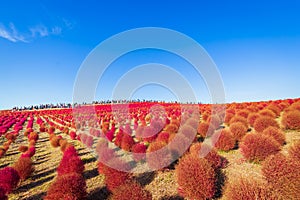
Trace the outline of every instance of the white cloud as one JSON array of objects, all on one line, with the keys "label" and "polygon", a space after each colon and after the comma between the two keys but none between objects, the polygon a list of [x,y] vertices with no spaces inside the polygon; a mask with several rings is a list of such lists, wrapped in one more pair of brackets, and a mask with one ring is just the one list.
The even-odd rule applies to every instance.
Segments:
[{"label": "white cloud", "polygon": [[57,35],[61,34],[62,30],[62,28],[55,26],[57,27],[53,27],[51,30],[51,32],[53,35]]},{"label": "white cloud", "polygon": [[62,28],[57,26],[51,28],[47,28],[47,27],[43,25],[39,25],[32,27],[30,27],[26,34],[22,34],[18,31],[13,23],[10,23],[8,28],[7,29],[4,25],[0,24],[0,37],[1,37],[8,40],[12,42],[27,42],[38,37],[46,37],[52,35],[60,35],[62,32]]},{"label": "white cloud", "polygon": [[17,41],[28,42],[25,39],[25,37],[19,34],[13,23],[10,23],[9,28],[9,30],[7,30],[2,24],[0,27],[0,37],[1,37],[8,40],[12,42],[19,42]]},{"label": "white cloud", "polygon": [[29,29],[31,33],[32,37],[38,37],[36,36],[44,37],[49,35],[48,28],[43,25],[39,25],[34,27],[33,27]]}]

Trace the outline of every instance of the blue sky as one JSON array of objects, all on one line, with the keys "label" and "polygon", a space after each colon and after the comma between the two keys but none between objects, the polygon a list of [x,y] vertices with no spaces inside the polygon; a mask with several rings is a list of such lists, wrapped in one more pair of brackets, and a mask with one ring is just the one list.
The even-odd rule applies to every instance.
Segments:
[{"label": "blue sky", "polygon": [[[300,3],[296,1],[242,1],[238,3],[234,1],[173,1],[169,0],[161,1],[88,1],[7,1],[0,1],[0,109],[43,103],[72,102],[73,87],[77,72],[86,56],[102,41],[120,32],[139,27],[162,27],[172,29],[186,34],[201,44],[215,62],[223,79],[227,102],[238,101],[256,101],[299,97],[300,73]],[[132,53],[127,59],[120,59],[119,65],[114,65],[105,75],[112,78],[105,78],[107,86],[114,84],[118,79],[132,64],[133,60],[139,60],[138,64],[157,61],[161,63],[174,64],[175,69],[182,72],[195,90],[198,101],[209,102],[210,98],[204,83],[201,77],[192,76],[192,71],[187,65],[175,66],[176,56],[167,56],[165,52],[153,51]],[[175,96],[165,88],[155,85],[149,85],[135,92],[132,98],[147,98],[173,100]],[[96,97],[100,99],[109,98],[110,87],[105,87],[102,91],[100,85]]]}]

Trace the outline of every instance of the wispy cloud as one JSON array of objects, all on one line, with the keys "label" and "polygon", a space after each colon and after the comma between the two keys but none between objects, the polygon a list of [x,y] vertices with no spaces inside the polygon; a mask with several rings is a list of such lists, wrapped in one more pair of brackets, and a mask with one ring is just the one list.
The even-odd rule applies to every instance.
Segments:
[{"label": "wispy cloud", "polygon": [[31,41],[36,38],[41,37],[39,38],[46,37],[52,35],[60,35],[62,32],[62,28],[58,26],[51,27],[49,28],[44,25],[37,25],[29,28],[26,32],[22,34],[18,31],[13,23],[10,23],[8,27],[6,27],[2,24],[0,22],[0,37],[1,37],[8,40],[12,42],[27,42]]},{"label": "wispy cloud", "polygon": [[34,37],[44,37],[49,35],[48,28],[46,26],[42,25],[38,25],[38,26],[33,27],[29,29],[31,33],[31,36]]},{"label": "wispy cloud", "polygon": [[27,42],[27,41],[23,35],[19,34],[13,23],[10,23],[9,25],[9,29],[5,29],[7,28],[1,24],[0,25],[0,37],[1,37],[8,40],[12,42],[16,42],[20,41],[23,42]]}]

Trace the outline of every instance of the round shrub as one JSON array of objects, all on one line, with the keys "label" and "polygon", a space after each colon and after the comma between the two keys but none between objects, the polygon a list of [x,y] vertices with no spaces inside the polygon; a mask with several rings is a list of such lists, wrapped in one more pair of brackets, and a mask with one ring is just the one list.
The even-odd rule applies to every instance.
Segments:
[{"label": "round shrub", "polygon": [[212,115],[208,117],[207,122],[210,124],[212,124],[212,126],[218,128],[222,122],[219,116],[215,114],[216,115]]},{"label": "round shrub", "polygon": [[267,136],[267,135],[256,133],[250,133],[245,136],[242,140],[239,146],[242,154],[247,160],[257,162],[262,161],[270,155],[275,154],[279,151],[280,151],[280,144],[272,137]]},{"label": "round shrub", "polygon": [[197,142],[199,143],[194,143],[194,144],[190,146],[189,152],[195,156],[200,158],[204,156],[205,154],[205,157],[204,158],[209,161],[214,169],[222,168],[226,166],[227,165],[227,161],[226,158],[223,157],[218,154],[215,149],[206,144]]},{"label": "round shrub", "polygon": [[299,130],[300,128],[300,111],[297,110],[294,110],[285,112],[284,113],[282,117],[282,121],[281,122],[284,128],[286,129]]},{"label": "round shrub", "polygon": [[129,200],[127,199],[134,200],[151,200],[152,198],[152,197],[151,193],[142,188],[139,184],[133,181],[129,181],[113,190],[112,193],[113,193],[112,198],[112,200]]},{"label": "round shrub", "polygon": [[18,173],[21,179],[21,180],[25,180],[33,173],[34,169],[32,161],[30,158],[24,158],[20,157],[17,162],[16,161],[14,165],[13,166],[13,167]]},{"label": "round shrub", "polygon": [[70,146],[68,146],[64,152],[63,156],[66,157],[78,156],[77,152],[74,146],[72,145]]},{"label": "round shrub", "polygon": [[245,199],[246,200],[250,199],[271,200],[276,200],[278,199],[278,195],[274,193],[270,187],[266,186],[266,184],[261,180],[254,179],[252,178],[239,177],[234,179],[236,180],[234,181],[228,182],[226,186],[225,187],[224,195],[226,199],[235,200]]},{"label": "round shrub", "polygon": [[19,146],[18,150],[23,153],[27,151],[28,149],[28,147],[23,145]]},{"label": "round shrub", "polygon": [[300,164],[299,160],[290,159],[279,152],[278,154],[269,156],[262,164],[262,174],[266,179],[268,183],[275,191],[283,196],[283,199],[298,199],[300,192]]},{"label": "round shrub", "polygon": [[129,134],[124,134],[122,138],[121,147],[122,149],[126,151],[130,151],[135,142],[134,141],[132,137],[133,136],[127,135]]},{"label": "round shrub", "polygon": [[270,104],[269,106],[265,107],[270,110],[274,113],[275,113],[276,116],[279,116],[281,112],[281,110],[282,110],[280,106],[274,103]]},{"label": "round shrub", "polygon": [[178,130],[178,126],[176,124],[172,123],[170,124],[169,124],[166,126],[164,130],[167,132],[172,133],[176,133]]},{"label": "round shrub", "polygon": [[267,128],[263,131],[263,134],[269,136],[269,137],[273,137],[280,145],[284,145],[285,143],[285,136],[283,132],[278,128],[276,128],[272,126],[271,126]]},{"label": "round shrub", "polygon": [[235,140],[239,141],[246,135],[247,131],[247,127],[241,122],[234,122],[236,123],[232,123],[230,126],[230,129],[231,133],[233,136]]},{"label": "round shrub", "polygon": [[50,142],[50,144],[53,145],[51,146],[55,148],[59,146],[59,144],[60,138],[54,135],[51,139]]},{"label": "round shrub", "polygon": [[5,193],[4,189],[0,187],[0,199],[3,200],[7,200],[8,198],[5,194]]},{"label": "round shrub", "polygon": [[39,139],[39,135],[35,132],[31,132],[28,137],[29,140],[32,140],[37,141]]},{"label": "round shrub", "polygon": [[226,124],[229,124],[230,120],[236,115],[234,113],[226,112],[225,118],[224,121]]},{"label": "round shrub", "polygon": [[175,171],[177,182],[181,190],[184,197],[191,199],[205,199],[212,198],[216,191],[216,175],[215,171],[211,165],[206,159],[202,159],[198,157],[196,157],[190,154],[181,158],[175,168]]},{"label": "round shrub", "polygon": [[248,126],[248,124],[247,119],[241,116],[236,116],[238,115],[235,116],[230,120],[229,125],[236,122],[240,122],[243,123],[247,128]]},{"label": "round shrub", "polygon": [[199,124],[197,130],[197,132],[200,136],[204,138],[207,137],[211,136],[213,133],[215,129],[212,124],[210,128],[210,124],[206,122],[202,122],[200,123]]},{"label": "round shrub", "polygon": [[196,129],[189,125],[186,124],[180,127],[178,133],[176,134],[181,134],[189,140],[191,141],[195,140],[197,132]]},{"label": "round shrub", "polygon": [[264,109],[260,111],[259,110],[259,114],[262,116],[267,116],[272,118],[276,118],[276,114],[272,111],[268,109]]},{"label": "round shrub", "polygon": [[134,153],[133,155],[133,159],[138,162],[138,161],[143,160],[147,157],[146,156],[147,146],[145,144],[141,143],[136,143],[134,146],[133,144],[132,151]]},{"label": "round shrub", "polygon": [[274,128],[279,128],[279,126],[275,119],[267,116],[261,116],[255,120],[253,128],[258,132],[262,132],[267,128],[271,126],[276,127]]},{"label": "round shrub", "polygon": [[228,150],[234,149],[235,145],[235,140],[233,136],[230,131],[225,129],[222,129],[215,132],[212,137],[212,142],[217,149],[225,151],[230,151]]},{"label": "round shrub", "polygon": [[160,141],[163,142],[168,143],[169,137],[170,137],[170,133],[165,131],[163,131],[159,133],[156,139],[156,141]]},{"label": "round shrub", "polygon": [[257,113],[250,113],[248,116],[247,121],[249,124],[249,125],[253,127],[254,125],[255,120],[261,116]]},{"label": "round shrub", "polygon": [[292,159],[296,159],[296,160],[300,161],[300,140],[299,140],[293,144],[289,149],[289,154]]},{"label": "round shrub", "polygon": [[12,190],[16,188],[19,183],[20,179],[20,177],[18,173],[14,168],[10,167],[6,167],[0,170],[0,188],[2,188],[3,189],[5,194],[7,194],[11,193]]},{"label": "round shrub", "polygon": [[[105,178],[104,180],[108,190],[112,191],[121,185],[122,185],[127,182],[125,181],[130,181],[132,178],[129,173],[117,170],[113,168],[106,165],[102,164],[102,168],[101,170],[105,176]],[[123,161],[117,160],[119,159],[114,159],[114,161],[112,161],[114,165],[118,165],[119,162],[122,165],[124,165]]]},{"label": "round shrub", "polygon": [[76,173],[72,173],[70,174],[66,174],[61,176],[57,176],[53,183],[48,190],[46,197],[43,199],[47,200],[68,199],[76,200],[85,199],[87,195],[86,188],[86,183],[82,175]]},{"label": "round shrub", "polygon": [[5,155],[6,151],[4,149],[0,148],[0,158],[1,158]]},{"label": "round shrub", "polygon": [[163,142],[156,141],[151,143],[150,144],[147,150],[146,156],[146,160],[148,164],[151,169],[156,170],[166,167],[171,163],[172,159],[172,155],[170,151],[167,147],[167,144]]},{"label": "round shrub", "polygon": [[248,110],[244,109],[239,111],[235,114],[238,116],[240,116],[246,119],[247,119],[248,116],[250,112]]},{"label": "round shrub", "polygon": [[177,159],[176,160],[183,154],[187,151],[190,146],[192,142],[193,141],[188,140],[184,135],[180,134],[172,134],[169,141],[168,147],[172,155],[173,159]]},{"label": "round shrub", "polygon": [[71,173],[75,173],[82,174],[84,170],[84,164],[80,157],[78,156],[70,156],[66,155],[68,156],[63,156],[63,157],[57,169],[58,176]]}]

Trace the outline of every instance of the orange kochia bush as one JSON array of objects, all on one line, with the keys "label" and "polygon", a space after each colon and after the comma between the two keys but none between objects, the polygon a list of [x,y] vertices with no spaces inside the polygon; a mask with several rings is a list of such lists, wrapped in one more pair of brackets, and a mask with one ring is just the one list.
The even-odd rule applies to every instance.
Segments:
[{"label": "orange kochia bush", "polygon": [[212,137],[212,142],[217,149],[221,150],[228,151],[234,148],[235,146],[235,140],[233,136],[229,130],[225,129],[222,129],[215,132]]},{"label": "orange kochia bush", "polygon": [[281,122],[284,128],[287,129],[291,129],[296,130],[300,129],[300,111],[296,110],[292,110],[290,111],[284,112],[283,117],[282,115],[282,120]]},{"label": "orange kochia bush", "polygon": [[216,184],[217,182],[215,169],[212,166],[206,159],[200,158],[191,154],[188,154],[180,159],[178,164],[175,169],[176,176],[179,187],[183,196],[189,199],[207,199],[211,198],[215,195],[216,189]]},{"label": "orange kochia bush", "polygon": [[299,160],[291,158],[286,156],[281,153],[277,153],[279,154],[269,156],[262,164],[262,174],[266,179],[268,183],[272,188],[282,199],[299,199],[300,189],[300,164]]},{"label": "orange kochia bush", "polygon": [[235,140],[239,141],[246,135],[247,131],[247,127],[241,122],[234,122],[236,123],[232,123],[230,126],[230,129],[231,133],[233,136]]},{"label": "orange kochia bush", "polygon": [[279,151],[280,151],[280,144],[272,137],[263,134],[257,133],[250,133],[245,136],[242,140],[239,146],[242,154],[247,160],[257,162],[262,161],[270,155],[275,154]]},{"label": "orange kochia bush", "polygon": [[278,200],[278,195],[274,192],[273,192],[271,188],[267,186],[266,185],[265,181],[261,180],[258,180],[254,178],[248,177],[235,177],[234,181],[228,182],[225,186],[224,197],[225,195],[226,199],[233,200],[238,200],[242,199],[249,200],[255,199],[266,200]]},{"label": "orange kochia bush", "polygon": [[129,200],[127,199],[134,200],[151,200],[152,198],[152,197],[151,193],[142,188],[139,184],[133,181],[128,181],[115,189],[112,191],[113,195],[112,196],[112,200]]},{"label": "orange kochia bush", "polygon": [[261,116],[255,120],[254,125],[254,129],[258,132],[262,132],[267,128],[271,126],[276,127],[274,128],[279,128],[279,126],[275,119],[267,116]]}]

